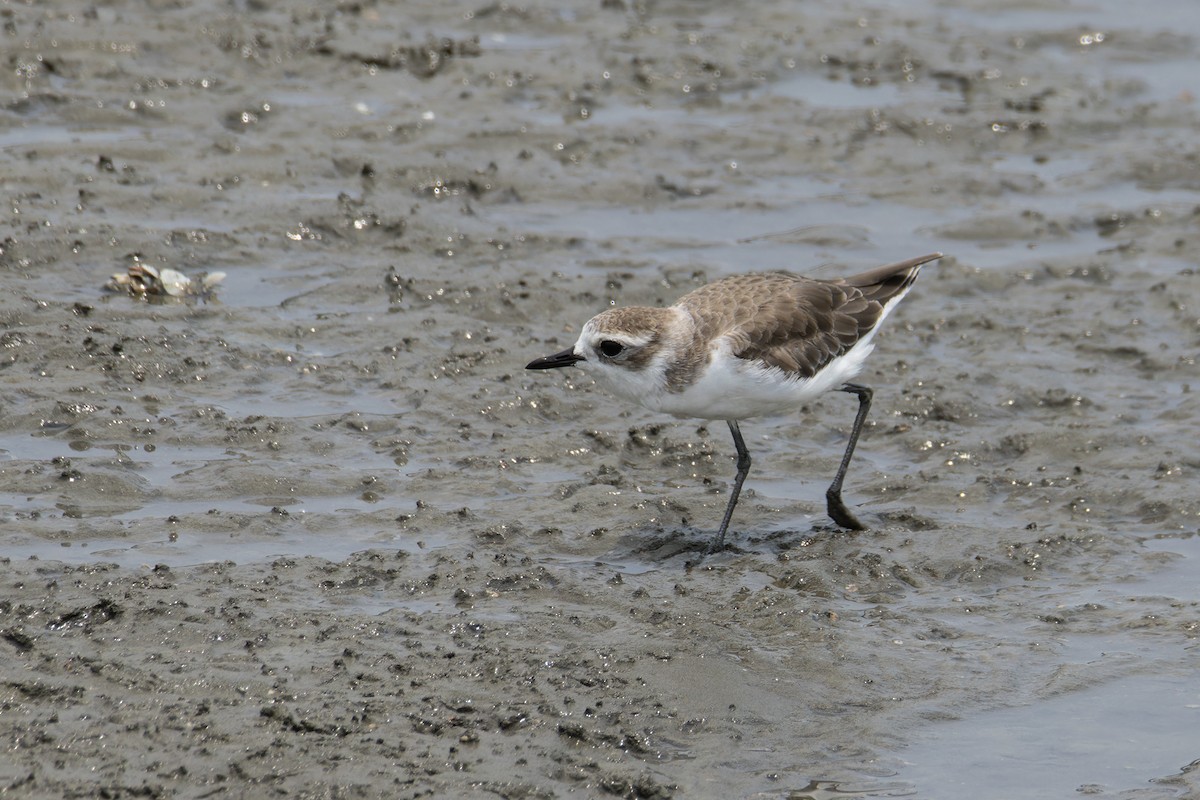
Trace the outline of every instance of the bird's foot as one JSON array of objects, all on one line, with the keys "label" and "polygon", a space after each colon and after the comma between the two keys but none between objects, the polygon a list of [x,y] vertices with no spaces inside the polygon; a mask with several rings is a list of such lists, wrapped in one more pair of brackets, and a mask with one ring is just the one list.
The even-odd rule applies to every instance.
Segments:
[{"label": "bird's foot", "polygon": [[704,551],[703,556],[707,556],[722,552],[725,548],[724,531],[721,531],[718,535],[714,537]]},{"label": "bird's foot", "polygon": [[865,530],[866,526],[861,523],[846,507],[839,493],[830,492],[826,494],[828,516],[840,527],[851,530]]}]

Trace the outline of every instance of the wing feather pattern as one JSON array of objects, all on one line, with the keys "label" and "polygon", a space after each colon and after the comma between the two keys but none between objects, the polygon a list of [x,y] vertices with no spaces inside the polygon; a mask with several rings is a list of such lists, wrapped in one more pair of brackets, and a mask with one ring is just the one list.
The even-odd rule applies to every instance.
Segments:
[{"label": "wing feather pattern", "polygon": [[680,299],[677,304],[692,313],[698,328],[696,336],[706,338],[728,332],[735,356],[749,360],[760,360],[797,378],[811,378],[834,359],[842,355],[876,327],[890,302],[905,292],[916,279],[921,265],[940,256],[930,255],[882,267],[842,279],[820,280],[779,272],[733,276],[699,288]]}]

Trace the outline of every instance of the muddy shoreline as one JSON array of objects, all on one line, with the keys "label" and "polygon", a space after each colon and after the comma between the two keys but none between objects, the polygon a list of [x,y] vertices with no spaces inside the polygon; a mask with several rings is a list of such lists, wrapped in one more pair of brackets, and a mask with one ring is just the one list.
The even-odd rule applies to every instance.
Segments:
[{"label": "muddy shoreline", "polygon": [[[1183,7],[1157,0],[1137,16],[1106,4],[1031,10],[1021,3],[876,5],[852,13],[805,6],[597,2],[544,5],[135,3],[0,7],[7,56],[0,133],[6,211],[0,237],[0,654],[0,792],[15,797],[710,797],[1181,798],[1198,794],[1195,747],[1198,536],[1196,354],[1200,350],[1195,86],[1200,36],[1168,23]],[[823,496],[853,419],[853,398],[831,396],[787,416],[742,424],[755,459],[724,554],[699,558],[727,499],[734,455],[724,425],[656,417],[612,400],[577,374],[526,374],[527,361],[567,346],[584,320],[611,304],[666,303],[720,275],[777,267],[829,277],[936,250],[946,252],[889,320],[862,378],[876,398],[845,492],[869,531],[838,531],[825,519]],[[209,298],[150,300],[102,290],[110,275],[141,266],[227,275]]]}]

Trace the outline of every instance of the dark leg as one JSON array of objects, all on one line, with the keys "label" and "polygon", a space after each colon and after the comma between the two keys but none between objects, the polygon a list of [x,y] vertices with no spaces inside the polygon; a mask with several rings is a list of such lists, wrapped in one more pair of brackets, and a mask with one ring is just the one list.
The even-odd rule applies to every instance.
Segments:
[{"label": "dark leg", "polygon": [[707,549],[707,553],[714,553],[724,549],[724,538],[745,479],[748,474],[751,463],[751,458],[743,439],[737,422],[733,420],[727,420],[738,455],[737,464],[737,472],[733,489],[719,530]]},{"label": "dark leg", "polygon": [[859,408],[844,455],[833,482],[826,492],[828,515],[841,527],[853,530],[861,530],[865,528],[846,508],[841,497],[841,492],[844,478],[870,407],[873,392],[870,388],[855,384],[846,383],[839,390],[857,395],[859,402]]}]

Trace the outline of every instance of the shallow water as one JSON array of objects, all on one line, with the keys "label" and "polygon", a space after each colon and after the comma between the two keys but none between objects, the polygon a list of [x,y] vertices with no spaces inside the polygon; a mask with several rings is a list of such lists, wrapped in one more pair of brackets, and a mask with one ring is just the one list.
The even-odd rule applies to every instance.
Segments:
[{"label": "shallow water", "polygon": [[[1194,760],[1195,746],[1182,733],[1200,723],[1200,700],[1193,672],[1180,675],[1140,675],[1104,681],[1101,685],[1026,706],[984,713],[979,720],[935,726],[921,743],[905,752],[906,763],[897,776],[911,782],[921,797],[1037,798],[1129,790],[1152,785],[1154,780],[1182,772]],[[1136,654],[1118,654],[1109,658],[1132,658]]]}]

